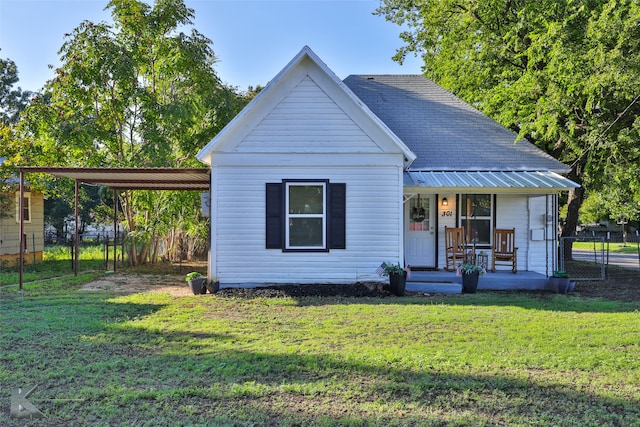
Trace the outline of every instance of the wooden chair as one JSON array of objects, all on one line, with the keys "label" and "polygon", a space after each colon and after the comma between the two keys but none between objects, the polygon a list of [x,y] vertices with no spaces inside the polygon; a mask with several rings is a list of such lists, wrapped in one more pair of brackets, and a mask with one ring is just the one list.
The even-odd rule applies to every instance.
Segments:
[{"label": "wooden chair", "polygon": [[515,229],[494,229],[494,234],[492,250],[492,270],[494,273],[496,269],[496,265],[506,265],[511,266],[513,274],[517,272],[517,247],[515,247]]},{"label": "wooden chair", "polygon": [[446,259],[446,263],[445,270],[450,271],[455,271],[457,267],[457,262],[464,262],[466,255],[466,237],[464,227],[454,228],[445,227],[445,237]]}]

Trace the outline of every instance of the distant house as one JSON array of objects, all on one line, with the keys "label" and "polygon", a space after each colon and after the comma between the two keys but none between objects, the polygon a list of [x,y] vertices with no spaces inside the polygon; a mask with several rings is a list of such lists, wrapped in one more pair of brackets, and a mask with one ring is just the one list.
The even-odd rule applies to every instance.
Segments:
[{"label": "distant house", "polygon": [[516,135],[421,75],[356,75],[342,81],[306,46],[198,155],[199,160],[211,166],[211,229],[210,274],[223,283],[348,283],[379,279],[375,271],[382,261],[396,262],[416,268],[441,269],[445,266],[444,227],[465,226],[477,250],[490,252],[494,228],[516,228],[518,269],[546,274],[553,268],[556,252],[557,193],[577,185],[562,176],[569,168],[526,141],[515,142]]},{"label": "distant house", "polygon": [[[8,187],[16,187],[10,191],[0,194],[0,267],[18,265],[20,254],[20,227],[18,179],[11,179]],[[29,191],[27,185],[24,195],[24,207],[25,263],[31,263],[43,260],[44,240],[44,199],[42,193]],[[5,160],[0,158],[0,165]]]}]

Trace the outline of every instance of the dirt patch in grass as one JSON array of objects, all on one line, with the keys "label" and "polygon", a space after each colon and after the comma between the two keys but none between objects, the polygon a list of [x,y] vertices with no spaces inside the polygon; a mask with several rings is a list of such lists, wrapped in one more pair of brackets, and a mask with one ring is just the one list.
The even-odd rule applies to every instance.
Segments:
[{"label": "dirt patch in grass", "polygon": [[601,281],[578,281],[574,290],[576,294],[586,297],[600,298],[604,300],[628,302],[640,302],[640,273],[636,276],[632,274],[610,274],[607,280]]},{"label": "dirt patch in grass", "polygon": [[164,274],[137,274],[120,273],[116,274],[106,275],[102,278],[85,284],[81,289],[85,291],[107,291],[125,294],[148,292],[159,293],[167,293],[176,296],[182,296],[193,295],[185,281],[183,276]]}]

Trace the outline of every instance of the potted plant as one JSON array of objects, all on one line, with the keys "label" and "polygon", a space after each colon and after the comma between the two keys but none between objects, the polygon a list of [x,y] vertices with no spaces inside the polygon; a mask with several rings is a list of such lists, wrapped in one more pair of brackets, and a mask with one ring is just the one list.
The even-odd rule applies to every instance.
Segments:
[{"label": "potted plant", "polygon": [[205,294],[207,290],[206,284],[208,279],[201,274],[197,272],[191,272],[186,275],[185,279],[194,295]]},{"label": "potted plant", "polygon": [[551,288],[553,292],[560,293],[566,293],[572,291],[573,289],[569,276],[567,272],[563,270],[554,270],[552,279],[550,277]]},{"label": "potted plant", "polygon": [[384,270],[384,275],[389,277],[390,291],[395,295],[400,296],[404,296],[405,292],[407,272],[399,263],[393,264],[385,263]]},{"label": "potted plant", "polygon": [[463,292],[468,293],[475,293],[477,289],[478,284],[479,276],[484,275],[486,271],[484,267],[469,263],[461,265],[458,269],[458,275],[462,275],[462,282]]},{"label": "potted plant", "polygon": [[215,280],[207,281],[206,285],[206,289],[212,294],[217,292],[219,289],[219,281],[214,279]]}]

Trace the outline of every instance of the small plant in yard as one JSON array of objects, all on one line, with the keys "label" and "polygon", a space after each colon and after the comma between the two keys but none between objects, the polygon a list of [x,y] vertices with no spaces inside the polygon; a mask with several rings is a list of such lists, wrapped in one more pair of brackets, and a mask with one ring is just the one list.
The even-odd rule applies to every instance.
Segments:
[{"label": "small plant in yard", "polygon": [[553,277],[560,278],[568,278],[569,276],[567,272],[563,270],[555,270],[553,273]]},{"label": "small plant in yard", "polygon": [[384,262],[384,276],[388,276],[393,274],[402,275],[407,270],[399,264],[400,263],[394,264]]},{"label": "small plant in yard", "polygon": [[185,280],[187,282],[203,277],[201,273],[195,272],[191,272],[186,275]]},{"label": "small plant in yard", "polygon": [[469,263],[465,263],[458,267],[458,272],[459,274],[463,274],[470,275],[468,274],[478,273],[479,275],[483,275],[487,272],[486,271],[484,267]]},{"label": "small plant in yard", "polygon": [[186,275],[185,280],[194,294],[202,294],[206,293],[207,289],[207,278],[201,274],[197,272],[191,272]]}]

